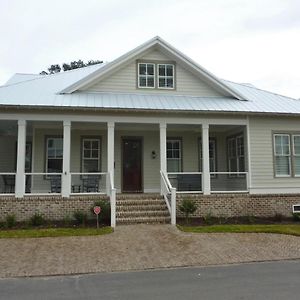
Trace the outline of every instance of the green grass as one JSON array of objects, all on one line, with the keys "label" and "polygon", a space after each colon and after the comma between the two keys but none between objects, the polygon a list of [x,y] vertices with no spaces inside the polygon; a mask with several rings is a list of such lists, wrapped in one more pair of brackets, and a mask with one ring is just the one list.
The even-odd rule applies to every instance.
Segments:
[{"label": "green grass", "polygon": [[113,232],[113,228],[109,227],[103,227],[98,229],[94,228],[52,228],[30,229],[18,229],[4,230],[0,230],[0,238],[30,238],[51,237],[82,236],[86,236],[101,235],[108,234]]},{"label": "green grass", "polygon": [[252,224],[254,225],[223,225],[201,226],[184,226],[176,225],[179,229],[185,232],[200,233],[269,233],[286,234],[291,235],[300,236],[300,224],[290,224],[262,225],[258,225]]}]

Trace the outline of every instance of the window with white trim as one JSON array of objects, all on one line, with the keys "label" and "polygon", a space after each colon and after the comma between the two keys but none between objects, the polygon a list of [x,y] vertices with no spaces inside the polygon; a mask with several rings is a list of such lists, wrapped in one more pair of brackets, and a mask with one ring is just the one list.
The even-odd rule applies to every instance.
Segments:
[{"label": "window with white trim", "polygon": [[[245,172],[245,158],[244,143],[244,139],[243,135],[239,135],[237,136],[231,137],[227,139],[227,150],[228,170],[230,172]],[[236,176],[233,174],[229,175],[232,176]],[[242,176],[244,175],[240,175],[238,176]]]},{"label": "window with white trim", "polygon": [[300,135],[298,134],[296,134],[292,136],[293,138],[293,157],[294,175],[296,176],[300,176]]},{"label": "window with white trim", "polygon": [[138,63],[138,87],[141,88],[155,88],[155,64],[151,63]]},{"label": "window with white trim", "polygon": [[158,88],[167,89],[173,89],[174,87],[174,65],[172,64],[159,64],[157,65],[158,71]]},{"label": "window with white trim", "polygon": [[46,140],[46,172],[49,173],[62,173],[63,157],[63,138],[61,137],[48,137]]},{"label": "window with white trim", "polygon": [[167,139],[167,172],[182,172],[182,153],[181,140],[179,139]]},{"label": "window with white trim", "polygon": [[94,138],[83,138],[82,141],[82,171],[83,173],[94,172],[99,172],[100,170],[100,139]]},{"label": "window with white trim", "polygon": [[[217,172],[216,165],[216,139],[214,138],[210,138],[209,141],[209,158],[210,172]],[[200,172],[203,172],[202,167],[202,141],[203,140],[199,139],[199,168]],[[215,176],[215,174],[212,174],[212,176]]]},{"label": "window with white trim", "polygon": [[[291,165],[291,144],[290,135],[288,134],[274,134],[274,156],[275,172],[275,176],[278,177],[290,177],[292,172],[290,171],[292,170]],[[297,152],[297,149],[293,149],[294,153]]]}]

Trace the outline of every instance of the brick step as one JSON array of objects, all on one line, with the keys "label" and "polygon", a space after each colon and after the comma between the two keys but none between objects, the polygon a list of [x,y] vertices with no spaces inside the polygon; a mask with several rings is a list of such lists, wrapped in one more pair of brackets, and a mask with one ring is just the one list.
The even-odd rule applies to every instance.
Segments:
[{"label": "brick step", "polygon": [[117,205],[116,210],[117,212],[122,211],[149,211],[147,210],[154,211],[159,211],[166,210],[167,208],[165,203],[163,204],[155,204],[137,205]]},{"label": "brick step", "polygon": [[148,211],[121,211],[116,213],[117,218],[126,218],[145,217],[160,217],[164,216],[168,217],[169,216],[169,212],[168,210],[154,211],[146,210]]},{"label": "brick step", "polygon": [[117,200],[126,200],[130,199],[134,200],[135,199],[160,199],[163,197],[159,194],[145,193],[146,194],[141,193],[138,193],[134,194],[117,194],[116,196]]},{"label": "brick step", "polygon": [[165,205],[165,203],[164,199],[160,198],[161,199],[128,199],[124,200],[124,199],[121,200],[117,199],[116,202],[117,206],[139,206],[156,205]]},{"label": "brick step", "polygon": [[121,217],[123,218],[117,218],[117,224],[124,224],[122,225],[128,224],[126,225],[133,224],[155,224],[159,223],[164,224],[170,223],[170,217],[135,217],[125,218]]}]

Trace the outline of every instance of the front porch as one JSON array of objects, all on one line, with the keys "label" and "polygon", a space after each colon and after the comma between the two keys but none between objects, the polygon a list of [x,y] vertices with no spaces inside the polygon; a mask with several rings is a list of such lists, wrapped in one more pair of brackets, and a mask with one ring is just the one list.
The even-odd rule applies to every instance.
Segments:
[{"label": "front porch", "polygon": [[205,120],[186,119],[187,123],[181,120],[155,123],[137,122],[132,117],[131,122],[82,122],[77,121],[0,120],[0,194],[22,198],[27,195],[36,196],[51,195],[66,198],[77,195],[109,195],[113,211],[115,212],[116,192],[129,193],[159,193],[164,196],[170,212],[172,206],[171,195],[186,193],[197,193],[207,195],[214,193],[247,193],[249,184],[247,140],[247,121],[238,119],[224,120],[217,119]]}]

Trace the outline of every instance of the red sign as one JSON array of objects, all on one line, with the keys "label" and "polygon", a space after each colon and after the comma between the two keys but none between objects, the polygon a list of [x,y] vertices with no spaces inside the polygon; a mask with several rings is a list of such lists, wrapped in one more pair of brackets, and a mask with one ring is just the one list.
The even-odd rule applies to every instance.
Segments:
[{"label": "red sign", "polygon": [[101,210],[101,207],[97,206],[95,206],[93,210],[95,211],[93,212],[97,215],[100,214]]}]

